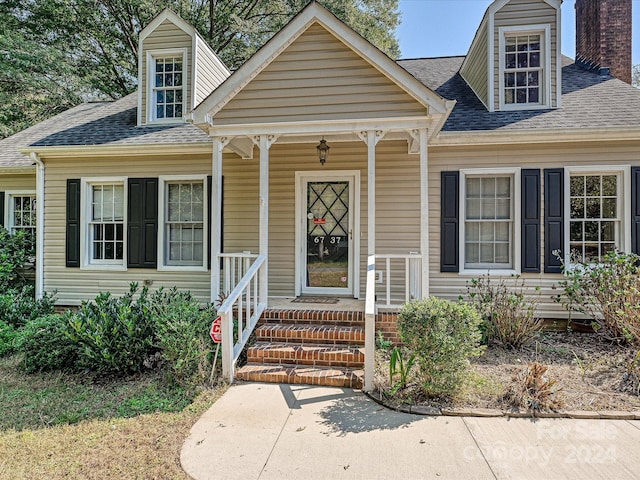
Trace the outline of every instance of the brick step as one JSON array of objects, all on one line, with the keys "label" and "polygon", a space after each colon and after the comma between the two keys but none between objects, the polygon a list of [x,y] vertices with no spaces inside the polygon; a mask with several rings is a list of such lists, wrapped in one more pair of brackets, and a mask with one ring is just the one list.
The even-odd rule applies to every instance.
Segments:
[{"label": "brick step", "polygon": [[275,383],[302,384],[354,388],[362,388],[364,374],[363,370],[359,369],[328,367],[317,367],[286,365],[259,365],[248,363],[236,371],[236,378],[248,381]]},{"label": "brick step", "polygon": [[249,348],[247,354],[247,362],[252,363],[273,363],[303,365],[345,367],[362,367],[364,363],[364,348],[349,346],[309,345],[276,342],[257,342]]},{"label": "brick step", "polygon": [[307,310],[270,309],[263,311],[260,322],[262,324],[266,323],[299,324],[329,325],[348,326],[364,326],[365,320],[363,312],[357,311]]},{"label": "brick step", "polygon": [[257,341],[286,342],[307,344],[308,343],[328,345],[353,344],[364,344],[365,339],[364,328],[359,326],[316,325],[302,324],[264,324],[257,327],[256,332]]}]

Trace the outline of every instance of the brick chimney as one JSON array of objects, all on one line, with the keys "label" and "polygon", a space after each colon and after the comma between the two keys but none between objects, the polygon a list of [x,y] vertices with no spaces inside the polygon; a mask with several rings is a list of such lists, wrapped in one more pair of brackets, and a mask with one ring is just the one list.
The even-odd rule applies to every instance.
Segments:
[{"label": "brick chimney", "polygon": [[587,69],[598,71],[603,75],[610,74],[627,83],[631,83],[631,71],[632,55],[631,51],[632,37],[632,0],[576,0],[575,4],[576,16],[576,63]]}]

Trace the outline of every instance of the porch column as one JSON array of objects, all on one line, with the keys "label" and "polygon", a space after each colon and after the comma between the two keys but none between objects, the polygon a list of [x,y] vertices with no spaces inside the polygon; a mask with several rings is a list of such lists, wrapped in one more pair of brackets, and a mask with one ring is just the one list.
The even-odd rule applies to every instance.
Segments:
[{"label": "porch column", "polygon": [[422,128],[418,130],[419,140],[420,164],[421,206],[420,229],[420,248],[422,257],[421,266],[421,290],[422,298],[427,298],[429,295],[429,231],[428,202],[428,133],[426,128]]},{"label": "porch column", "polygon": [[220,233],[222,229],[222,213],[219,208],[222,203],[222,154],[224,146],[228,143],[228,139],[223,137],[212,137],[213,149],[212,161],[211,204],[211,234],[209,240],[211,247],[211,279],[210,294],[212,303],[218,300],[220,293],[220,264],[218,260],[221,252],[221,248]]},{"label": "porch column", "polygon": [[277,140],[277,136],[265,134],[253,137],[253,142],[259,146],[260,154],[260,167],[259,172],[260,178],[259,197],[260,205],[259,228],[259,254],[264,255],[265,259],[264,267],[261,270],[259,281],[259,294],[260,302],[268,303],[268,240],[269,236],[268,229],[269,199],[269,150],[272,144]]},{"label": "porch column", "polygon": [[358,133],[359,137],[367,144],[368,156],[368,178],[367,182],[368,194],[368,212],[367,227],[368,233],[367,242],[368,246],[367,251],[367,256],[375,255],[376,249],[376,190],[375,186],[376,182],[375,166],[376,162],[376,146],[379,140],[381,140],[385,132],[371,130]]}]

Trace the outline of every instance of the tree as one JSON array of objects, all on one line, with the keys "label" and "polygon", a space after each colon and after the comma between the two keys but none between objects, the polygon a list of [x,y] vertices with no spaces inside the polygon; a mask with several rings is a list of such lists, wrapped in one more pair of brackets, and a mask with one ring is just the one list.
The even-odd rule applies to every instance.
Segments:
[{"label": "tree", "polygon": [[[0,131],[1,138],[78,103],[83,99],[107,98],[118,99],[134,90],[137,77],[138,34],[162,9],[169,7],[193,25],[231,70],[238,67],[307,4],[308,0],[4,0],[0,4],[0,76],[1,92],[0,122],[5,126]],[[401,20],[397,0],[320,0],[328,9],[392,58],[400,54],[395,31]],[[3,69],[7,64],[11,73]]]},{"label": "tree", "polygon": [[636,87],[636,88],[640,88],[640,64],[639,64],[632,67],[632,85]]}]

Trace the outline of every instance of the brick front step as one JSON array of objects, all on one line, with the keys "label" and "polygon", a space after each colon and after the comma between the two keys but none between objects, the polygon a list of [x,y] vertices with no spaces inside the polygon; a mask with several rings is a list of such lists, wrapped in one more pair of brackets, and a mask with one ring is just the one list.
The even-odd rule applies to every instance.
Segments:
[{"label": "brick front step", "polygon": [[247,358],[249,363],[273,363],[317,366],[350,367],[361,368],[364,364],[364,349],[359,347],[347,346],[309,345],[274,342],[258,342],[248,349]]},{"label": "brick front step", "polygon": [[291,365],[263,365],[247,364],[236,371],[236,377],[243,380],[260,382],[317,385],[327,386],[357,388],[362,388],[363,377],[364,375],[363,370],[346,368],[297,366]]},{"label": "brick front step", "polygon": [[302,324],[350,326],[359,326],[364,327],[364,313],[357,311],[303,310],[275,309],[268,309],[261,315],[261,323]]},{"label": "brick front step", "polygon": [[360,344],[364,344],[365,339],[364,328],[357,326],[318,325],[290,324],[281,324],[266,324],[259,326],[256,330],[256,336],[259,341],[286,342],[308,344],[306,343],[319,344],[334,345],[355,343]]}]

